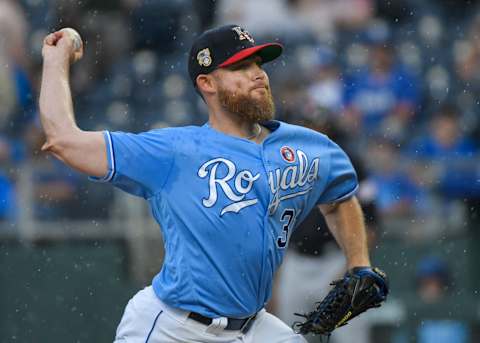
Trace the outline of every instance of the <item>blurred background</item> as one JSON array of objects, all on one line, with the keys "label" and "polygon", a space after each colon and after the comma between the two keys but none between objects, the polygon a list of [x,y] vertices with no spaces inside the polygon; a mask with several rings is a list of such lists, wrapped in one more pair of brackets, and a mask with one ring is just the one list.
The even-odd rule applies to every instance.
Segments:
[{"label": "blurred background", "polygon": [[[0,0],[0,342],[111,342],[127,301],[137,290],[150,283],[151,277],[160,269],[163,251],[160,231],[151,219],[146,203],[101,184],[94,184],[38,150],[44,141],[40,128],[37,103],[41,73],[41,44],[46,33],[67,26],[77,29],[85,40],[86,55],[72,70],[71,81],[79,127],[94,130],[106,129],[138,132],[158,127],[205,123],[207,110],[191,85],[186,70],[187,54],[192,40],[206,28],[232,22],[246,27],[258,43],[268,40],[280,41],[286,47],[283,57],[266,66],[277,108],[277,119],[298,123],[326,133],[348,152],[359,173],[361,185],[358,195],[366,213],[373,263],[389,273],[392,293],[386,305],[359,320],[360,327],[349,339],[335,334],[330,342],[453,343],[480,342],[480,280],[477,263],[480,259],[480,105],[480,2],[464,0],[207,0],[103,0]],[[289,314],[316,301],[319,288],[325,292],[332,277],[341,275],[338,250],[315,212],[295,233],[270,308],[291,325]],[[325,277],[323,281],[313,281],[312,270]],[[319,337],[308,337],[314,343]]]}]

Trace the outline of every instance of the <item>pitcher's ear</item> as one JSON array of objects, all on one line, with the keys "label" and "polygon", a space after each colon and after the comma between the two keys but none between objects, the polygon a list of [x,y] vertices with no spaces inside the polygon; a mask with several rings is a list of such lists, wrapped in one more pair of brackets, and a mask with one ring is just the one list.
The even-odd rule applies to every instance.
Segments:
[{"label": "pitcher's ear", "polygon": [[205,74],[201,74],[197,76],[196,82],[198,90],[203,94],[212,94],[216,92],[216,83],[214,79],[211,75]]}]

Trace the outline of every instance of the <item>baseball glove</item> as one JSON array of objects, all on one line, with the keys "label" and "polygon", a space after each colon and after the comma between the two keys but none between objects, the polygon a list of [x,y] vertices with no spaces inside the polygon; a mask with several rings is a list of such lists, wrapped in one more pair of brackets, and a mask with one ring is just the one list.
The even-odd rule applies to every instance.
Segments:
[{"label": "baseball glove", "polygon": [[296,332],[302,334],[312,333],[329,337],[334,329],[346,325],[348,321],[365,311],[371,308],[378,307],[385,301],[388,293],[388,280],[386,274],[378,268],[362,267],[355,267],[346,273],[343,279],[337,280],[330,284],[334,286],[323,300],[316,304],[316,308],[312,312],[304,314],[294,313],[306,319],[302,322],[296,322],[293,327]]}]

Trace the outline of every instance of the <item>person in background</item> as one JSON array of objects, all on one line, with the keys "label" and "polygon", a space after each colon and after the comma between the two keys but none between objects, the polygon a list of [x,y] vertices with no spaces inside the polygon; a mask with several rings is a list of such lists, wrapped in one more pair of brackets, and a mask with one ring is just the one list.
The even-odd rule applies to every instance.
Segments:
[{"label": "person in background", "polygon": [[29,63],[26,45],[28,26],[22,7],[16,2],[8,0],[0,0],[0,66],[0,123],[0,220],[14,222],[18,211],[16,182],[18,168],[25,157],[25,146],[24,141],[26,129],[31,125],[35,114],[35,107],[31,84],[28,73]]},{"label": "person in background", "polygon": [[11,165],[14,159],[12,148],[12,145],[4,138],[0,137],[0,211],[0,221],[7,221],[12,222],[16,218],[17,210],[17,198],[15,184],[13,178],[9,175],[7,166]]},{"label": "person in background", "polygon": [[462,115],[462,119],[465,123],[465,129],[475,140],[480,141],[480,118],[478,115],[478,108],[480,89],[480,15],[479,6],[477,5],[477,12],[473,17],[467,31],[467,34],[464,40],[458,41],[453,52],[454,56],[454,77],[453,92],[456,93],[456,103],[460,108]]},{"label": "person in background", "polygon": [[410,157],[420,166],[419,170],[423,170],[429,175],[423,179],[436,180],[428,185],[445,199],[480,199],[480,185],[478,181],[478,157],[479,151],[474,141],[463,132],[460,113],[456,107],[446,104],[441,107],[432,117],[429,122],[427,134],[414,141],[409,148]]},{"label": "person in background", "polygon": [[340,113],[342,108],[343,86],[340,67],[336,62],[337,56],[335,51],[331,48],[327,46],[317,46],[317,54],[314,65],[315,69],[313,73],[313,79],[310,86],[308,88],[308,94],[313,105],[322,112],[327,113],[327,120],[335,120],[336,113]]},{"label": "person in background", "polygon": [[404,218],[408,216],[414,216],[422,211],[423,207],[427,205],[425,201],[425,194],[412,177],[411,177],[402,163],[401,156],[401,152],[396,143],[390,140],[382,138],[375,138],[369,143],[367,156],[375,156],[375,158],[367,160],[368,177],[365,182],[374,193],[380,217],[384,219]]},{"label": "person in background", "polygon": [[7,135],[12,138],[21,138],[26,127],[31,124],[35,114],[35,102],[32,92],[32,88],[29,76],[29,60],[26,45],[26,40],[28,29],[28,25],[25,16],[21,7],[15,2],[7,0],[0,0],[0,62],[2,66],[8,66],[0,71],[0,134]]},{"label": "person in background", "polygon": [[423,307],[420,313],[417,312],[421,319],[415,330],[415,334],[418,343],[464,343],[471,342],[468,324],[460,319],[457,313],[452,315],[451,310],[455,313],[458,309],[450,309],[452,304],[448,302],[448,295],[451,293],[452,277],[447,264],[443,259],[435,256],[425,256],[418,262],[416,273],[416,283],[417,303]]},{"label": "person in background", "polygon": [[344,115],[344,123],[351,133],[360,138],[371,137],[377,135],[381,135],[398,140],[404,139],[415,113],[419,100],[419,92],[417,88],[417,81],[408,69],[396,61],[394,49],[388,38],[378,38],[368,38],[369,43],[368,47],[369,51],[368,64],[365,68],[349,76],[346,80],[345,85],[344,104],[345,108]]},{"label": "person in background", "polygon": [[416,288],[418,297],[422,302],[431,304],[440,301],[445,296],[448,291],[451,277],[446,263],[438,257],[428,256],[421,259],[417,266],[416,275]]}]

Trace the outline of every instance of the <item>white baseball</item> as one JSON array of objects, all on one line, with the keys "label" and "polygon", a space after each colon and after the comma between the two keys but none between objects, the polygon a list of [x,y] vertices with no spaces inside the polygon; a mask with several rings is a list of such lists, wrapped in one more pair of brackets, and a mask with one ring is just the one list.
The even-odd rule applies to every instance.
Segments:
[{"label": "white baseball", "polygon": [[75,29],[71,28],[65,28],[61,29],[61,31],[66,33],[71,37],[73,38],[74,50],[76,52],[81,50],[82,46],[82,40],[80,35]]}]

